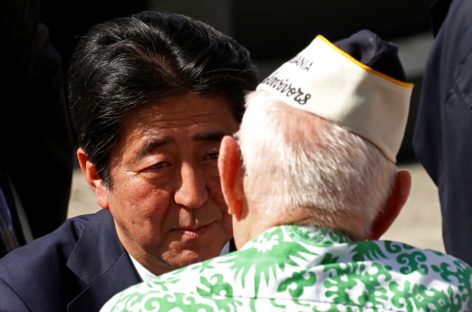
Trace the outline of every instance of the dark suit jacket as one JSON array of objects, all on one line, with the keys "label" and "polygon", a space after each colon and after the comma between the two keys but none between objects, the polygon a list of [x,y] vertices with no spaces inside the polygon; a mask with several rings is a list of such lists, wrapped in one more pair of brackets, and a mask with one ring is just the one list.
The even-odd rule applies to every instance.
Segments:
[{"label": "dark suit jacket", "polygon": [[49,312],[60,311],[97,311],[108,299],[121,290],[141,281],[127,253],[119,241],[116,233],[111,215],[108,210],[101,210],[95,214],[80,216],[68,220],[55,231],[11,252],[0,260],[0,311],[14,312],[19,311],[45,311]]},{"label": "dark suit jacket", "polygon": [[421,98],[418,110],[413,143],[416,155],[438,187],[442,213],[443,227],[443,235],[446,251],[450,254],[462,259],[472,265],[472,194],[471,190],[472,182],[472,166],[470,159],[472,151],[472,0],[439,0],[433,10],[434,28],[437,34],[428,59],[423,81]]}]

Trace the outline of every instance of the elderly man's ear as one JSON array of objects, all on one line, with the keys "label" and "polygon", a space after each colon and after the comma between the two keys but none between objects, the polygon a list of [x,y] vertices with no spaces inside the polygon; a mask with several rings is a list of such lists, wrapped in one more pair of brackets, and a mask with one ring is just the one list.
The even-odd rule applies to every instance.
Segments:
[{"label": "elderly man's ear", "polygon": [[223,195],[228,208],[228,212],[234,217],[239,220],[243,216],[242,205],[244,198],[243,181],[241,155],[239,146],[235,139],[229,136],[225,136],[221,142],[218,160],[218,168],[220,176],[220,181]]},{"label": "elderly man's ear", "polygon": [[394,221],[399,214],[401,210],[405,204],[409,196],[411,188],[411,174],[405,170],[401,170],[397,172],[394,185],[389,197],[386,203],[382,212],[377,216],[372,225],[370,234],[369,239],[375,240],[380,238],[388,229]]}]

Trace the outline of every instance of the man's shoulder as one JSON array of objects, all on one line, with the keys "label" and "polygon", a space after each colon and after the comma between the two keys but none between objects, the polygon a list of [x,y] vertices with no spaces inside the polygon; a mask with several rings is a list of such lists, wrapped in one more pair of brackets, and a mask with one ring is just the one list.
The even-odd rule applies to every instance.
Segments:
[{"label": "man's shoulder", "polygon": [[83,215],[68,219],[54,231],[36,239],[30,243],[14,250],[0,259],[0,279],[9,284],[19,283],[24,280],[27,287],[29,282],[35,279],[41,279],[50,280],[54,279],[55,272],[62,275],[66,270],[67,262],[78,241],[82,236],[86,228],[97,219],[102,218],[98,214]]},{"label": "man's shoulder", "polygon": [[19,247],[0,259],[0,265],[6,265],[11,264],[15,267],[18,267],[23,261],[31,264],[44,258],[50,259],[52,257],[67,257],[67,255],[71,253],[73,247],[81,237],[86,227],[95,220],[100,218],[98,212],[97,214],[83,215],[71,218],[67,220],[55,230],[50,233],[40,237],[34,240],[25,246]]},{"label": "man's shoulder", "polygon": [[[84,283],[71,268],[69,263],[77,252],[78,247],[85,236],[90,234],[94,229],[107,224],[113,224],[102,211],[95,214],[78,216],[67,220],[53,232],[41,237],[22,247],[15,249],[0,260],[0,295],[1,307],[13,307],[22,302],[29,305],[41,302],[47,306],[65,307],[70,299],[78,295]],[[4,290],[16,295],[5,299]],[[98,245],[96,238],[95,241],[87,243],[89,245],[93,244]]]},{"label": "man's shoulder", "polygon": [[470,266],[463,261],[455,257],[436,250],[421,248],[405,243],[387,240],[379,240],[377,241],[362,241],[353,243],[352,253],[355,258],[367,258],[371,260],[378,260],[385,259],[400,264],[409,262],[401,259],[408,258],[414,259],[418,262],[426,263],[430,265],[436,265],[447,264],[454,267],[458,266],[470,269]]},{"label": "man's shoulder", "polygon": [[[349,253],[348,262],[359,262],[370,263],[373,265],[381,265],[399,273],[410,276],[410,274],[415,273],[424,276],[439,278],[444,277],[440,273],[447,269],[449,271],[462,272],[468,274],[469,278],[472,271],[471,267],[463,261],[450,255],[435,250],[419,248],[408,244],[399,242],[398,241],[361,241],[352,243],[349,249]],[[447,278],[443,281],[448,282]]]},{"label": "man's shoulder", "polygon": [[[367,290],[371,291],[376,288],[383,289],[385,296],[393,307],[407,307],[409,302],[417,307],[424,307],[427,311],[429,306],[433,306],[441,310],[450,308],[456,311],[468,311],[467,309],[472,304],[471,300],[472,268],[465,262],[452,256],[437,251],[415,247],[408,244],[391,241],[362,241],[352,243],[349,255],[337,264],[332,266],[325,273],[337,275],[330,270],[336,270],[337,266],[351,269],[347,277],[353,280],[360,278],[359,272],[363,273],[370,272],[369,283],[362,282]],[[405,304],[401,304],[395,300],[400,299],[405,300]]]}]

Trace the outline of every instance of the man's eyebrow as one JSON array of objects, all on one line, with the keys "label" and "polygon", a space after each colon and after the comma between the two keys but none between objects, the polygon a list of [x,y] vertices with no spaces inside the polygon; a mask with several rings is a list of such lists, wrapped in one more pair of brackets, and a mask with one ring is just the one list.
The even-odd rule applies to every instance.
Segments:
[{"label": "man's eyebrow", "polygon": [[225,135],[231,135],[231,133],[224,131],[211,131],[213,132],[201,133],[197,134],[194,136],[192,138],[193,141],[211,141],[220,142]]},{"label": "man's eyebrow", "polygon": [[151,154],[158,148],[161,146],[171,143],[174,140],[170,137],[165,137],[161,138],[154,138],[150,140],[147,141],[138,151],[136,155],[136,159],[139,159]]}]

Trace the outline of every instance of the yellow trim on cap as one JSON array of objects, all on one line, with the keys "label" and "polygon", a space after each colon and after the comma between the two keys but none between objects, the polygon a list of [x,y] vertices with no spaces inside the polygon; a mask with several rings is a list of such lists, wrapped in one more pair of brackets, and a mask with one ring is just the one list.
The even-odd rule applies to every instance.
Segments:
[{"label": "yellow trim on cap", "polygon": [[326,43],[331,47],[343,55],[352,62],[360,67],[365,70],[382,78],[390,81],[401,86],[409,88],[413,88],[415,84],[406,82],[394,78],[384,74],[378,71],[359,61],[346,52],[335,45],[322,35],[317,35],[316,38],[318,38],[322,40]]}]

